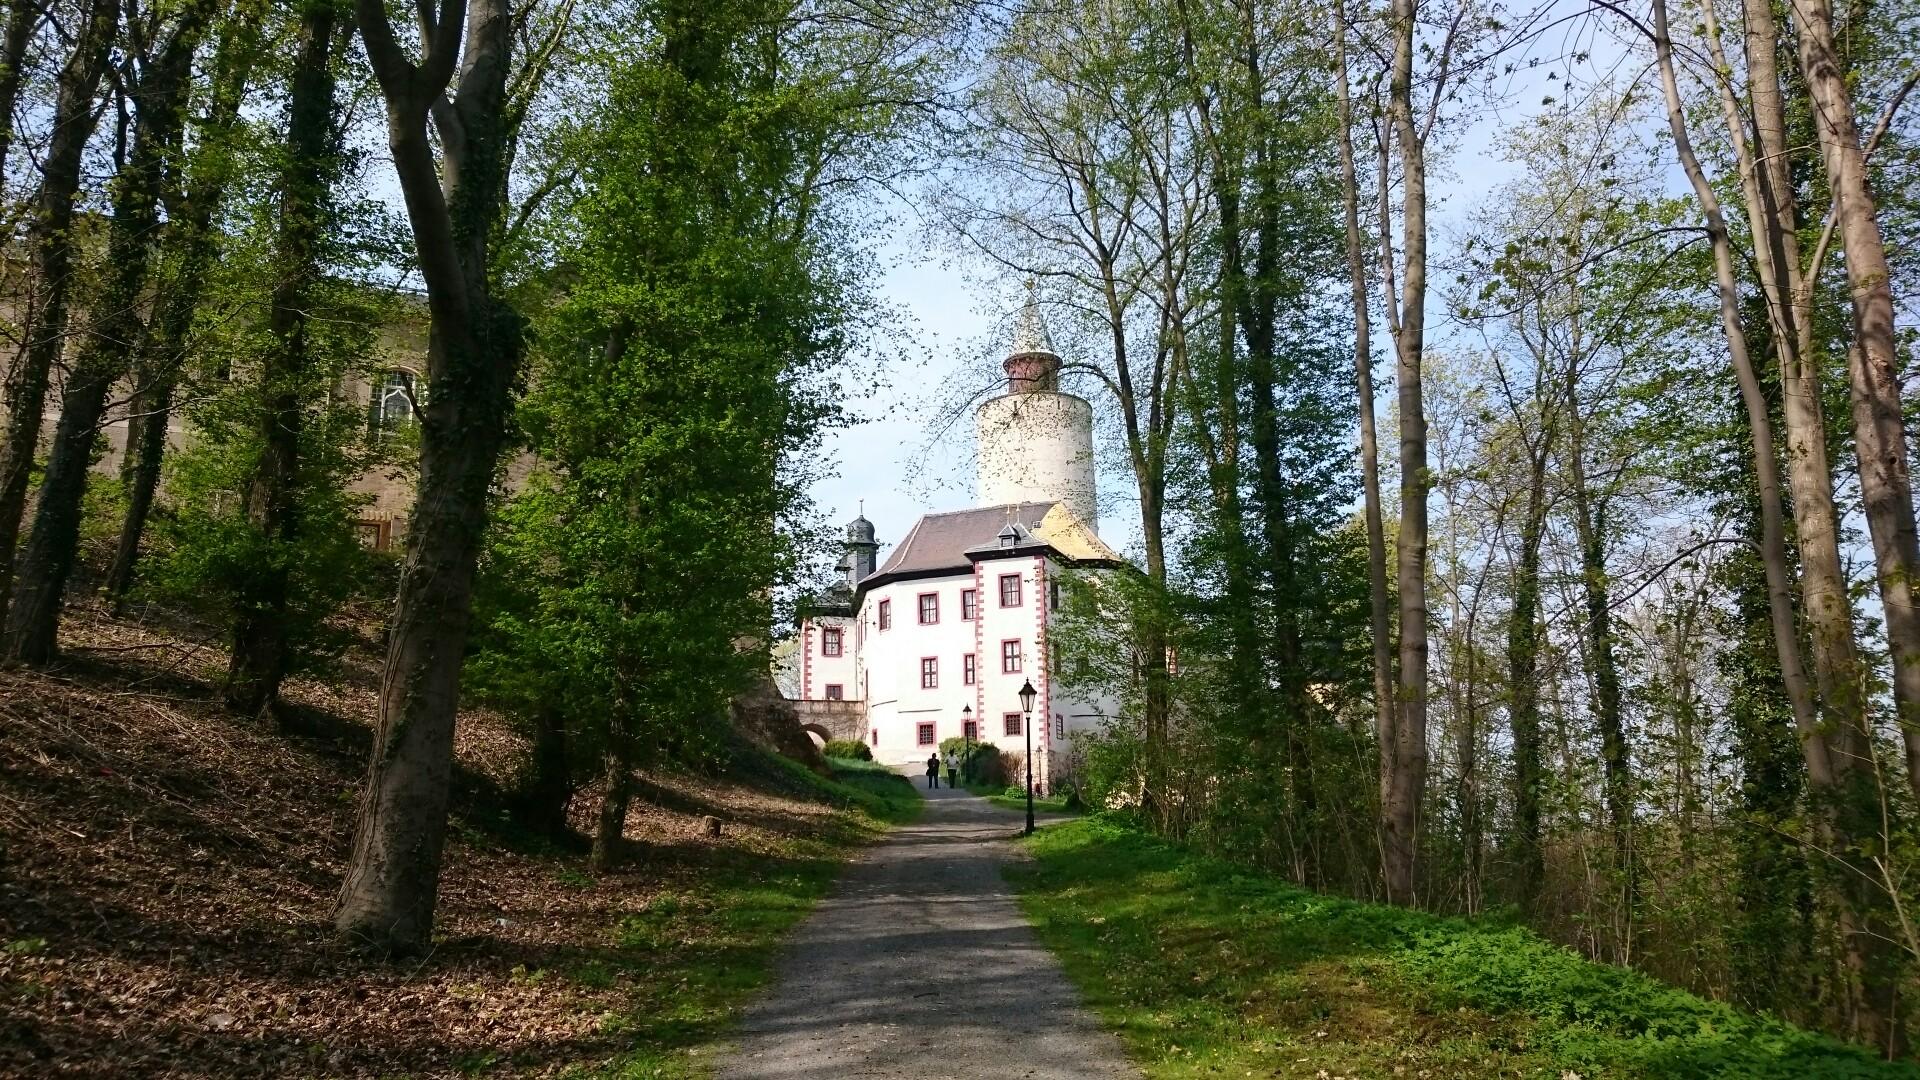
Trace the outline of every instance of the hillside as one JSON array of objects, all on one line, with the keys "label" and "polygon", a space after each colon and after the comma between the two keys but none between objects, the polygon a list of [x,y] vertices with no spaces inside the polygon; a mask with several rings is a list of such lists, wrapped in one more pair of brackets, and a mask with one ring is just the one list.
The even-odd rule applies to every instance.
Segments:
[{"label": "hillside", "polygon": [[1092,1006],[1121,1037],[1149,1080],[1242,1076],[1343,1080],[1521,1077],[1576,1080],[1917,1080],[1920,1070],[1911,1061],[1885,1062],[1857,1046],[1702,998],[1626,969],[1593,963],[1518,926],[1491,920],[1453,919],[1311,892],[1266,872],[1206,857],[1143,833],[1109,816],[1043,830],[1027,846],[1035,861],[1015,876],[1026,911]]},{"label": "hillside", "polygon": [[[0,672],[0,946],[0,1075],[185,1076],[551,1074],[567,1068],[674,1064],[755,984],[773,940],[829,882],[844,854],[897,808],[861,789],[823,780],[742,743],[721,776],[646,775],[627,830],[634,853],[622,873],[586,875],[583,856],[515,836],[500,805],[520,739],[489,714],[462,717],[455,814],[442,886],[435,948],[426,957],[390,964],[341,945],[326,920],[343,868],[375,702],[371,647],[350,656],[338,682],[294,684],[288,729],[223,713],[213,697],[225,653],[215,644],[90,615],[70,620],[66,662],[48,673]],[[722,820],[719,839],[704,835],[703,815]]]}]

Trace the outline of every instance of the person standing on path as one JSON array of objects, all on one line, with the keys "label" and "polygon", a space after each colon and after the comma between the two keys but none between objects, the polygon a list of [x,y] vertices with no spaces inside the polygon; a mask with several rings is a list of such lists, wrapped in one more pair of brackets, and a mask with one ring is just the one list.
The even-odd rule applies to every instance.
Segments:
[{"label": "person standing on path", "polygon": [[958,759],[956,754],[950,751],[946,755],[945,760],[948,788],[957,788]]},{"label": "person standing on path", "polygon": [[940,760],[936,752],[928,757],[926,770],[929,790],[938,788],[940,764]]}]

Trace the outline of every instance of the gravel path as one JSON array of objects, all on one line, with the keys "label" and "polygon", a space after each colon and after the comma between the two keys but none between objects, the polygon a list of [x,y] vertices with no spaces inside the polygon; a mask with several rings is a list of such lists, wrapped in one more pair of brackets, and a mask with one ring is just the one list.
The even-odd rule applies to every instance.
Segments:
[{"label": "gravel path", "polygon": [[818,1080],[871,1077],[904,1080],[957,1077],[1083,1080],[1138,1077],[1114,1037],[1101,1028],[1019,911],[1000,870],[1016,853],[1007,839],[1019,830],[1022,818],[966,793],[943,788],[931,792],[921,821],[898,830],[851,866],[832,894],[797,929],[768,995],[749,1010],[716,1071],[720,1080]]}]

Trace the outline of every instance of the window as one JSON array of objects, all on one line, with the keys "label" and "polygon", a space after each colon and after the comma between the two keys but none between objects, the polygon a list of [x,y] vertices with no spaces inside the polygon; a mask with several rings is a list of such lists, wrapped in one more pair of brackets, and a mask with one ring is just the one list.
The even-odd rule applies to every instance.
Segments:
[{"label": "window", "polygon": [[974,685],[977,680],[977,656],[970,653],[963,656],[963,685]]},{"label": "window", "polygon": [[384,373],[371,391],[369,424],[372,435],[379,437],[401,430],[415,420],[416,378],[413,372],[401,369],[393,369]]},{"label": "window", "polygon": [[872,745],[877,746],[879,741],[879,734],[877,728],[875,728],[870,730],[870,741]]},{"label": "window", "polygon": [[878,627],[882,632],[891,628],[891,601],[884,599],[879,602],[878,609]]},{"label": "window", "polygon": [[918,595],[918,620],[920,624],[925,625],[937,624],[939,620],[939,598],[937,593],[924,593]]},{"label": "window", "polygon": [[844,700],[844,690],[842,684],[827,684],[825,688],[825,696],[826,700],[835,701]]},{"label": "window", "polygon": [[838,657],[842,655],[842,631],[838,628],[823,628],[821,642],[821,655],[827,657]]},{"label": "window", "polygon": [[1018,736],[1023,735],[1022,714],[1017,713],[1007,713],[1003,715],[1004,734],[1008,736]]},{"label": "window", "polygon": [[1049,582],[1049,610],[1058,611],[1061,605],[1061,590],[1058,581]]},{"label": "window", "polygon": [[1063,714],[1055,714],[1055,738],[1065,738],[1065,722]]},{"label": "window", "polygon": [[972,720],[968,720],[963,723],[963,737],[969,740],[979,740],[978,722]]},{"label": "window", "polygon": [[973,621],[977,616],[977,589],[964,589],[961,593],[961,620],[966,621]]},{"label": "window", "polygon": [[1016,639],[1002,641],[1001,647],[1002,667],[1003,673],[1020,673],[1022,669],[1021,641]]},{"label": "window", "polygon": [[1022,600],[1022,580],[1020,574],[1006,574],[999,577],[1000,606],[1004,608],[1021,606]]},{"label": "window", "polygon": [[938,663],[936,657],[927,657],[920,660],[920,685],[922,689],[938,689]]},{"label": "window", "polygon": [[935,742],[935,723],[921,723],[917,725],[917,743],[921,746],[933,746]]}]

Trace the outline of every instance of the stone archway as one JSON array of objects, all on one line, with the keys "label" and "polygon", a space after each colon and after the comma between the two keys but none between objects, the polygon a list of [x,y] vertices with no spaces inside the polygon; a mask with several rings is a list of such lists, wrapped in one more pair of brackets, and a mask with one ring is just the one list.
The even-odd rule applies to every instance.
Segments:
[{"label": "stone archway", "polygon": [[813,738],[816,747],[824,746],[828,742],[833,740],[835,736],[828,728],[816,722],[804,722],[801,729]]}]

